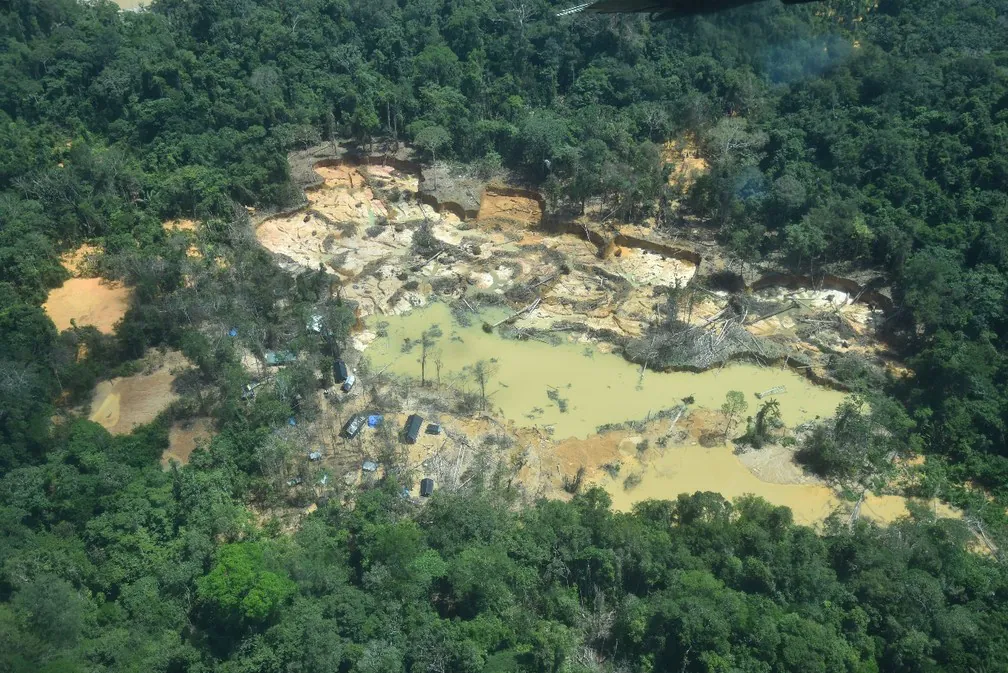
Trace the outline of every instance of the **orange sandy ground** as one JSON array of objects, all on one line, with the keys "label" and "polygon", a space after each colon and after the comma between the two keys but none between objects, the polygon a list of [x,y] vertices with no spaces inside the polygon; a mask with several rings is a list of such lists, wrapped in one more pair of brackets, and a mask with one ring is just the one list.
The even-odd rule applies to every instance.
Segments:
[{"label": "orange sandy ground", "polygon": [[100,382],[96,388],[92,399],[90,420],[100,424],[113,434],[127,434],[138,426],[152,421],[179,396],[173,391],[173,383],[179,371],[189,367],[189,362],[179,353],[170,351],[163,356],[156,354],[152,355],[160,361],[149,372],[128,377],[120,377]]},{"label": "orange sandy ground", "polygon": [[210,419],[204,418],[200,418],[189,421],[174,423],[169,432],[169,447],[163,454],[161,459],[162,465],[167,469],[173,461],[184,465],[188,464],[191,453],[200,445],[206,443],[213,435],[213,428]]},{"label": "orange sandy ground", "polygon": [[494,218],[509,219],[528,225],[537,225],[541,222],[543,213],[538,203],[533,199],[515,196],[507,196],[496,194],[490,191],[485,191],[482,198],[477,220],[486,220]]},{"label": "orange sandy ground", "polygon": [[112,334],[116,324],[126,313],[129,303],[130,291],[119,283],[106,281],[99,278],[71,278],[60,287],[51,291],[43,308],[60,331],[70,328],[72,319],[79,326],[95,326],[101,333]]}]

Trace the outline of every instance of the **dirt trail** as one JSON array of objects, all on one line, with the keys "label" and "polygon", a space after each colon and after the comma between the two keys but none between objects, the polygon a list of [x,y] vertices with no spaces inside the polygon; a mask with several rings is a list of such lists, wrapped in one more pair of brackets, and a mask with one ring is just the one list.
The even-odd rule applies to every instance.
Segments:
[{"label": "dirt trail", "polygon": [[148,354],[146,372],[127,377],[118,377],[98,384],[92,397],[90,420],[100,424],[113,434],[127,434],[138,426],[151,421],[179,397],[172,389],[175,378],[180,371],[191,366],[182,354],[171,350],[164,354],[153,351]]}]

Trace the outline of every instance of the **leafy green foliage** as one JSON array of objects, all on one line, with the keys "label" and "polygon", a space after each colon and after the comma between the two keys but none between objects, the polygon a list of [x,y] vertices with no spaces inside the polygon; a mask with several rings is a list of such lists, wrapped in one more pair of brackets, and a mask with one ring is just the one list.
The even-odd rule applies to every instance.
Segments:
[{"label": "leafy green foliage", "polygon": [[745,398],[744,393],[735,390],[731,390],[726,393],[725,401],[721,407],[721,412],[726,416],[725,435],[726,439],[738,416],[745,413],[748,408],[748,402]]},{"label": "leafy green foliage", "polygon": [[[869,483],[891,454],[920,446],[948,460],[925,475],[925,488],[970,478],[1000,497],[1002,515],[1008,477],[1008,363],[1005,352],[1008,275],[1005,30],[1001,0],[885,2],[860,23],[866,2],[833,2],[834,13],[767,2],[718,16],[653,25],[639,18],[555,17],[556,2],[198,2],[158,0],[150,11],[121,13],[110,2],[15,1],[0,10],[0,534],[0,670],[453,671],[663,670],[994,671],[1008,658],[1005,566],[966,551],[963,525],[920,518],[891,526],[828,527],[822,536],[792,523],[789,511],[746,497],[731,505],[711,492],[640,504],[632,514],[615,514],[600,490],[514,512],[493,494],[440,495],[415,514],[390,479],[346,509],[330,503],[293,533],[266,538],[245,505],[276,495],[262,465],[285,460],[270,430],[296,411],[311,386],[309,361],[244,405],[238,393],[247,381],[232,343],[214,336],[235,327],[251,353],[286,347],[337,357],[355,317],[351,307],[324,299],[322,272],[292,279],[251,243],[243,206],[286,207],[299,198],[288,177],[287,151],[338,137],[412,139],[432,158],[476,161],[486,175],[508,167],[542,188],[552,207],[677,227],[665,205],[680,198],[691,228],[705,225],[744,261],[767,260],[813,275],[832,265],[876,267],[892,276],[897,312],[887,325],[910,356],[916,377],[891,388],[910,416],[883,399],[843,407],[837,420],[816,426],[803,449],[812,467],[848,482]],[[185,349],[216,406],[221,433],[184,468],[166,472],[157,464],[168,434],[158,423],[115,438],[88,421],[52,423],[55,404],[77,403],[114,366],[162,343]],[[79,328],[58,335],[39,306],[65,276],[56,255],[86,239],[103,244],[102,273],[133,286],[135,301],[114,338]],[[669,187],[659,145],[676,136],[693,137],[711,169],[688,190]],[[160,222],[174,216],[199,217],[201,262],[185,255],[189,243],[165,233]],[[486,406],[488,365],[474,369],[473,406]],[[762,407],[751,428],[761,437],[773,431],[773,407]],[[875,388],[880,377],[847,364],[851,380]],[[307,335],[304,325],[314,311],[323,315],[324,332]]]},{"label": "leafy green foliage", "polygon": [[897,404],[880,397],[873,398],[870,406],[863,400],[855,397],[844,401],[838,408],[835,418],[817,424],[803,443],[796,457],[819,475],[833,478],[845,484],[857,485],[863,488],[884,486],[891,471],[894,459],[907,454],[910,449],[903,440],[912,423]]},{"label": "leafy green foliage", "polygon": [[774,398],[770,398],[762,403],[755,417],[748,417],[746,431],[739,441],[750,445],[757,449],[761,448],[774,440],[776,432],[782,428],[783,424],[780,414],[780,402]]},{"label": "leafy green foliage", "polygon": [[264,552],[260,544],[252,543],[236,543],[222,546],[219,550],[216,564],[207,576],[201,577],[197,584],[198,595],[201,600],[213,605],[226,617],[232,614],[253,621],[261,621],[269,617],[297,588],[287,576],[265,569]]}]

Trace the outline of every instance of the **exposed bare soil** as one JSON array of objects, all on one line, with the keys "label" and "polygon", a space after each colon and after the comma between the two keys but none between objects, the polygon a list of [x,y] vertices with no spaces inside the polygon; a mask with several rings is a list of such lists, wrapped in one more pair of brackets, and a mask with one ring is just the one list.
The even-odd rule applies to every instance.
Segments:
[{"label": "exposed bare soil", "polygon": [[69,273],[73,278],[88,278],[96,276],[95,269],[96,260],[104,253],[103,249],[97,246],[85,243],[78,247],[77,249],[66,252],[60,258],[61,264]]},{"label": "exposed bare soil", "polygon": [[61,332],[75,324],[80,327],[93,326],[103,333],[112,334],[116,324],[125,314],[129,305],[130,291],[119,283],[97,278],[97,262],[104,252],[101,247],[86,243],[61,255],[61,264],[72,277],[61,286],[50,291],[43,308]]},{"label": "exposed bare soil", "polygon": [[485,221],[495,219],[511,220],[525,225],[536,226],[542,222],[543,213],[540,204],[532,198],[521,196],[506,195],[492,189],[488,189],[483,192],[477,221]]},{"label": "exposed bare soil", "polygon": [[176,219],[174,220],[169,220],[163,223],[163,228],[169,232],[195,232],[197,228],[197,221],[190,219]]},{"label": "exposed bare soil", "polygon": [[171,350],[164,353],[150,351],[145,358],[144,369],[142,373],[127,377],[119,377],[98,383],[92,398],[90,420],[100,424],[113,434],[128,434],[137,426],[151,422],[174,401],[179,397],[173,390],[173,384],[177,375],[191,365],[182,354]]},{"label": "exposed bare soil", "polygon": [[188,464],[191,453],[198,447],[207,443],[214,433],[211,420],[206,418],[197,418],[173,424],[169,431],[169,448],[162,454],[161,463],[167,469],[173,461],[183,465]]},{"label": "exposed bare soil", "polygon": [[[463,222],[449,210],[439,212],[411,197],[417,178],[387,166],[326,165],[317,168],[323,184],[307,192],[309,207],[304,211],[268,219],[259,225],[255,234],[262,245],[296,268],[323,268],[344,280],[343,295],[360,303],[362,315],[399,314],[427,304],[432,294],[478,306],[478,292],[493,294],[517,308],[537,293],[544,297],[540,307],[524,315],[523,326],[548,329],[558,322],[574,320],[591,329],[605,329],[629,336],[639,336],[643,325],[654,316],[656,300],[651,289],[652,285],[686,283],[696,271],[696,264],[651,252],[626,248],[601,260],[596,245],[571,234],[547,234],[533,229],[542,219],[542,208],[535,198],[507,193],[504,189],[487,189],[480,216],[475,223]],[[414,231],[426,222],[437,240],[446,246],[446,253],[426,263],[412,251]],[[560,261],[568,262],[567,273],[561,273]]]},{"label": "exposed bare soil", "polygon": [[[592,345],[604,353],[626,340],[644,335],[666,307],[664,288],[686,288],[697,275],[699,255],[643,226],[601,229],[591,221],[553,233],[541,227],[542,211],[538,201],[507,190],[485,190],[473,220],[463,221],[450,209],[425,206],[414,196],[420,185],[417,177],[385,166],[329,166],[316,169],[323,182],[309,193],[306,211],[267,220],[256,230],[259,241],[294,269],[319,265],[342,280],[344,296],[359,303],[362,316],[400,316],[437,298],[464,312],[496,304],[503,314],[530,307],[512,322],[515,335],[536,340],[542,333]],[[412,477],[432,476],[441,488],[461,489],[479,474],[500,473],[526,497],[568,497],[562,486],[583,466],[585,483],[599,483],[613,495],[615,505],[623,510],[648,497],[673,497],[678,493],[712,489],[732,498],[750,492],[792,507],[799,522],[818,522],[837,509],[849,508],[829,486],[800,470],[790,450],[780,447],[738,456],[720,440],[723,420],[713,401],[693,407],[673,424],[667,418],[630,429],[557,440],[547,428],[496,413],[474,417],[445,410],[444,388],[394,387],[398,412],[385,414],[385,421],[397,432],[410,411],[441,422],[444,435],[424,435],[404,451]],[[744,295],[749,308],[737,324],[748,333],[802,357],[820,375],[831,353],[857,352],[882,361],[892,357],[874,336],[884,314],[852,293],[810,288],[794,290],[770,287]],[[325,458],[310,468],[330,473],[351,490],[379,476],[360,469],[365,460],[377,460],[390,438],[370,429],[351,442],[337,437],[348,415],[366,410],[377,395],[388,402],[388,381],[369,391],[366,378],[343,407],[324,399],[320,418],[286,431],[324,452]],[[704,330],[713,320],[715,336],[726,331],[716,320],[735,297],[726,292],[704,290],[693,294],[678,318]],[[677,165],[671,180],[682,186],[708,168],[689,142],[672,145],[668,159]],[[893,521],[906,512],[905,501],[897,496],[868,496],[860,514],[881,521]],[[379,318],[352,337],[356,350],[392,347]],[[416,233],[425,222],[443,250],[434,257],[413,251]],[[795,389],[795,414],[806,420],[831,410],[810,407],[800,389]],[[457,391],[463,383],[446,381],[444,385]]]},{"label": "exposed bare soil", "polygon": [[103,333],[112,334],[117,323],[125,314],[129,305],[130,291],[119,283],[107,281],[99,278],[70,278],[61,287],[51,290],[43,308],[60,331],[70,328],[74,324],[81,327],[93,326]]},{"label": "exposed bare soil", "polygon": [[707,163],[699,154],[695,139],[688,137],[684,137],[668,141],[664,146],[663,155],[665,162],[672,165],[673,169],[669,176],[669,185],[685,190],[700,176],[707,172],[709,168]]}]

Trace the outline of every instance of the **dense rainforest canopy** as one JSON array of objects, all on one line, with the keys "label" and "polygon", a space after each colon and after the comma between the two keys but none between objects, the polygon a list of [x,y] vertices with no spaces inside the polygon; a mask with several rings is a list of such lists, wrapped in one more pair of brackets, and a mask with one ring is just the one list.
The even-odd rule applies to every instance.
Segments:
[{"label": "dense rainforest canopy", "polygon": [[[282,208],[301,198],[289,179],[286,151],[334,138],[407,140],[438,158],[506,168],[542,189],[558,211],[600,198],[623,220],[654,216],[661,227],[705,226],[741,259],[806,271],[835,266],[878,269],[891,280],[898,309],[888,326],[916,374],[885,389],[909,414],[896,440],[930,455],[924,489],[981,508],[995,522],[1008,504],[1008,4],[1003,0],[846,0],[796,7],[767,2],[716,16],[653,24],[638,17],[555,17],[564,3],[530,0],[156,0],[149,11],[121,12],[111,1],[11,0],[0,5],[0,646],[0,671],[516,671],[998,671],[1008,662],[1008,571],[994,559],[967,552],[963,526],[921,518],[882,529],[834,524],[821,535],[793,524],[787,511],[750,499],[730,505],[712,493],[641,505],[634,514],[613,514],[599,491],[517,512],[490,481],[415,511],[390,483],[362,497],[352,511],[325,505],[295,533],[258,525],[245,506],[271,497],[253,457],[297,397],[264,397],[249,408],[236,404],[236,354],[187,327],[203,320],[265,324],[277,332],[319,294],[317,275],[288,278],[248,241],[241,207]],[[184,349],[207,385],[220,385],[219,436],[185,468],[162,471],[163,423],[116,438],[87,421],[52,422],[54,410],[81,399],[96,381],[158,344]],[[87,239],[106,249],[102,272],[135,287],[131,309],[112,338],[83,327],[58,333],[40,304],[66,276],[57,255]],[[691,137],[711,168],[686,194],[669,193],[660,156],[664,141]],[[162,229],[162,220],[180,215],[205,220],[209,245],[231,260],[227,269],[197,274],[183,244]]]}]

